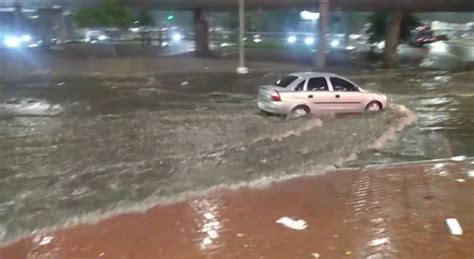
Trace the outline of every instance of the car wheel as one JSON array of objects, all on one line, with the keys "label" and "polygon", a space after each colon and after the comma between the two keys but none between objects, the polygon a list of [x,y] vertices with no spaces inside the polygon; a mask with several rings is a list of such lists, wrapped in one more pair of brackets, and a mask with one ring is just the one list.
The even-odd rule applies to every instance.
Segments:
[{"label": "car wheel", "polygon": [[290,117],[294,118],[298,118],[304,116],[305,116],[310,113],[310,109],[305,106],[299,106],[295,108],[291,111]]},{"label": "car wheel", "polygon": [[380,102],[376,101],[373,101],[369,103],[366,107],[366,111],[369,112],[378,112],[382,110],[382,104]]}]

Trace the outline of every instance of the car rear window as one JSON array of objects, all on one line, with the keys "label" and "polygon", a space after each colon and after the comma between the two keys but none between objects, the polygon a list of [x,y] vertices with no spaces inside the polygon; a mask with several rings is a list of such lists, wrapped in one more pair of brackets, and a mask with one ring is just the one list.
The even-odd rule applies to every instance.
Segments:
[{"label": "car rear window", "polygon": [[299,77],[293,76],[287,76],[278,80],[275,84],[275,85],[279,87],[283,87],[283,88],[288,86],[298,78]]}]

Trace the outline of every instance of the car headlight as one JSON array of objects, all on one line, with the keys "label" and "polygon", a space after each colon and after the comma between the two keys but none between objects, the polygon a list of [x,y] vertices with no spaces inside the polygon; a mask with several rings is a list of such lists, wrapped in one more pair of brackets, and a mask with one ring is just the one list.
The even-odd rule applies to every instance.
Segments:
[{"label": "car headlight", "polygon": [[7,36],[4,40],[3,42],[6,47],[11,48],[16,48],[21,46],[21,42],[22,42],[21,38],[12,36]]},{"label": "car headlight", "polygon": [[332,48],[333,47],[334,48],[339,46],[340,45],[340,41],[338,40],[332,40],[330,44]]},{"label": "car headlight", "polygon": [[103,41],[109,38],[105,35],[99,35],[98,38],[98,40]]},{"label": "car headlight", "polygon": [[181,38],[183,38],[181,34],[177,33],[174,33],[172,36],[173,41],[179,41],[183,39]]},{"label": "car headlight", "polygon": [[310,45],[314,44],[315,40],[314,37],[309,37],[305,38],[305,41],[304,41],[306,45]]},{"label": "car headlight", "polygon": [[287,42],[291,44],[295,43],[297,41],[297,37],[295,36],[290,36],[287,38]]}]

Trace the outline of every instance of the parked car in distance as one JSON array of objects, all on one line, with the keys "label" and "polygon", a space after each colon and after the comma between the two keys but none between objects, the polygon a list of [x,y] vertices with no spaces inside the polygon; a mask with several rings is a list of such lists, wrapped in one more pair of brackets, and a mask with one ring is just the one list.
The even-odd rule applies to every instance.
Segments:
[{"label": "parked car in distance", "polygon": [[365,90],[346,78],[330,73],[306,72],[304,73],[293,73],[280,79],[272,85],[268,85],[260,86],[258,94],[258,107],[262,112],[267,114],[290,115],[294,117],[302,116],[311,113],[358,113],[366,111],[371,112],[377,112],[386,108],[388,104],[388,98],[383,94]]}]

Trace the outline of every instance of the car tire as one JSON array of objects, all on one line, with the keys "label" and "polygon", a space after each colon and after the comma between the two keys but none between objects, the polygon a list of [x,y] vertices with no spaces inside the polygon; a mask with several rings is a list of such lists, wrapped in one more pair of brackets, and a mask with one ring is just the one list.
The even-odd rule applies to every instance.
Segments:
[{"label": "car tire", "polygon": [[306,106],[298,106],[294,108],[293,109],[290,113],[289,117],[292,118],[297,118],[305,116],[309,114],[310,113],[310,109]]},{"label": "car tire", "polygon": [[368,112],[373,113],[382,111],[383,107],[381,103],[377,101],[371,101],[371,102],[367,104],[365,108],[366,112]]}]

